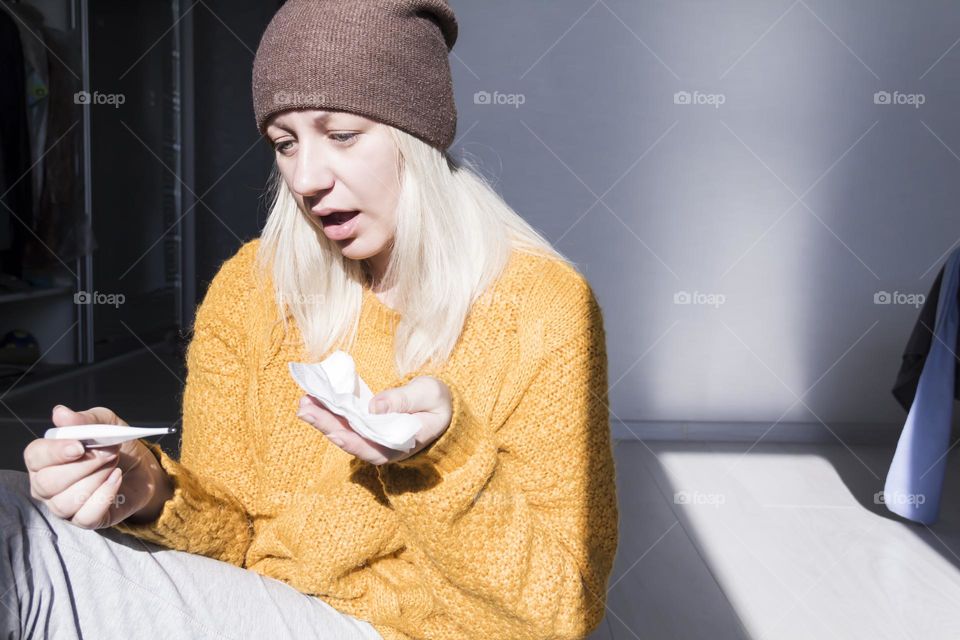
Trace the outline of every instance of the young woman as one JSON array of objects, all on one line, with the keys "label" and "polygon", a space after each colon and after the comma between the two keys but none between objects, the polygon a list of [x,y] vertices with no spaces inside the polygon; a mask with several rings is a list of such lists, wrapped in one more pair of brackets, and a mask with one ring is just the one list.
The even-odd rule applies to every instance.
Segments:
[{"label": "young woman", "polygon": [[[72,452],[73,441],[33,441],[23,453],[29,474],[3,474],[1,517],[9,562],[0,562],[2,584],[15,584],[2,602],[20,614],[20,633],[44,626],[68,637],[118,637],[156,627],[165,637],[416,638],[580,638],[590,634],[604,616],[606,587],[618,543],[615,477],[608,421],[605,336],[601,311],[588,282],[473,171],[447,155],[457,123],[447,56],[457,37],[457,21],[444,0],[378,0],[370,3],[288,0],[265,32],[254,63],[254,104],[258,126],[277,154],[271,211],[261,237],[246,243],[220,267],[198,310],[188,354],[180,460],[174,460],[156,444],[137,440],[96,452]],[[410,413],[421,423],[412,451],[396,451],[365,439],[315,397],[304,395],[288,373],[288,362],[319,362],[336,349],[346,350],[375,394],[369,411]],[[57,426],[123,421],[102,406],[77,413],[58,406],[52,418]]]}]

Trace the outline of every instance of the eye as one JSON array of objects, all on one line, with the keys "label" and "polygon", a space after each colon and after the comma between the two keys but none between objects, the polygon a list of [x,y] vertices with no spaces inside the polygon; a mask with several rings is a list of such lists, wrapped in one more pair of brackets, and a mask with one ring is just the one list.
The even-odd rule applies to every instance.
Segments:
[{"label": "eye", "polygon": [[340,132],[338,133],[332,133],[331,136],[334,140],[341,143],[345,143],[349,142],[354,139],[358,134],[354,132]]},{"label": "eye", "polygon": [[276,141],[273,145],[275,152],[277,152],[286,155],[290,148],[294,141],[289,139],[284,140]]}]

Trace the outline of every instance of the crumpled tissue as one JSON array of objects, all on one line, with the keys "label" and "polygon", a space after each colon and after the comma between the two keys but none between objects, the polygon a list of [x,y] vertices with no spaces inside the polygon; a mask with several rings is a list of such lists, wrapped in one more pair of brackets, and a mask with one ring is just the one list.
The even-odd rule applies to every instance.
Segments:
[{"label": "crumpled tissue", "polygon": [[343,350],[337,350],[319,363],[288,362],[290,375],[305,392],[321,401],[329,411],[346,418],[351,428],[363,437],[389,448],[406,452],[415,447],[415,435],[420,428],[420,421],[411,414],[394,412],[379,414],[370,413],[368,407],[374,394],[357,372],[353,358]]}]

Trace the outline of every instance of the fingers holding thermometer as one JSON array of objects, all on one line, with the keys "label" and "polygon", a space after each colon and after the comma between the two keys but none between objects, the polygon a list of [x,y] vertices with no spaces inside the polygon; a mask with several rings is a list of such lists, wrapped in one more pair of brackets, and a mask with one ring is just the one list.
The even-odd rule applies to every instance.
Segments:
[{"label": "fingers holding thermometer", "polygon": [[[31,496],[44,502],[53,514],[82,526],[89,520],[92,525],[109,507],[109,503],[104,504],[103,499],[114,501],[120,482],[107,483],[112,474],[119,475],[118,465],[120,445],[116,445],[87,450],[79,440],[72,438],[42,438],[32,442],[24,451],[24,459],[30,479]],[[93,410],[85,412],[73,412],[59,405],[53,412],[52,421],[61,429],[82,429],[85,422],[100,417]]]},{"label": "fingers holding thermometer", "polygon": [[86,450],[79,456],[68,452],[76,441],[63,440],[63,442],[51,441],[45,447],[30,445],[24,456],[28,471],[35,476],[32,488],[36,498],[48,499],[66,490],[79,481],[97,471],[109,463],[116,463],[119,446],[105,448]]},{"label": "fingers holding thermometer", "polygon": [[150,496],[143,486],[150,486],[142,461],[146,460],[148,466],[153,456],[137,438],[176,431],[170,428],[148,429],[131,427],[110,410],[100,406],[77,413],[59,405],[54,409],[52,420],[56,427],[47,430],[43,436],[30,443],[24,451],[24,461],[30,478],[31,496],[45,503],[52,513],[82,528],[96,529],[110,526],[143,506]]},{"label": "fingers holding thermometer", "polygon": [[[120,486],[119,482],[107,483],[108,479],[119,480],[118,453],[102,450],[94,451],[86,451],[78,460],[27,470],[32,473],[31,488],[31,495],[36,498],[45,502],[54,514],[63,519],[72,520],[79,515],[88,515],[91,510],[89,503],[96,497],[98,501],[98,514],[112,503]],[[108,502],[101,502],[100,498],[109,498]],[[79,517],[75,523],[81,524]],[[86,513],[80,513],[86,507]]]}]

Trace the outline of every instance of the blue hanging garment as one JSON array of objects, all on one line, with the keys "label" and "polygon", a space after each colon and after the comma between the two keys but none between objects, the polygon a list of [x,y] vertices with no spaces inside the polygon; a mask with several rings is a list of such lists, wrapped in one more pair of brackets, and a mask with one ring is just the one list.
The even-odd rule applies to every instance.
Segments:
[{"label": "blue hanging garment", "polygon": [[956,358],[953,349],[957,343],[959,310],[957,296],[960,279],[960,248],[951,254],[946,263],[937,309],[933,340],[921,373],[917,389],[886,478],[883,495],[885,504],[889,510],[905,518],[925,524],[932,524],[937,520],[949,446],[953,410]]}]

